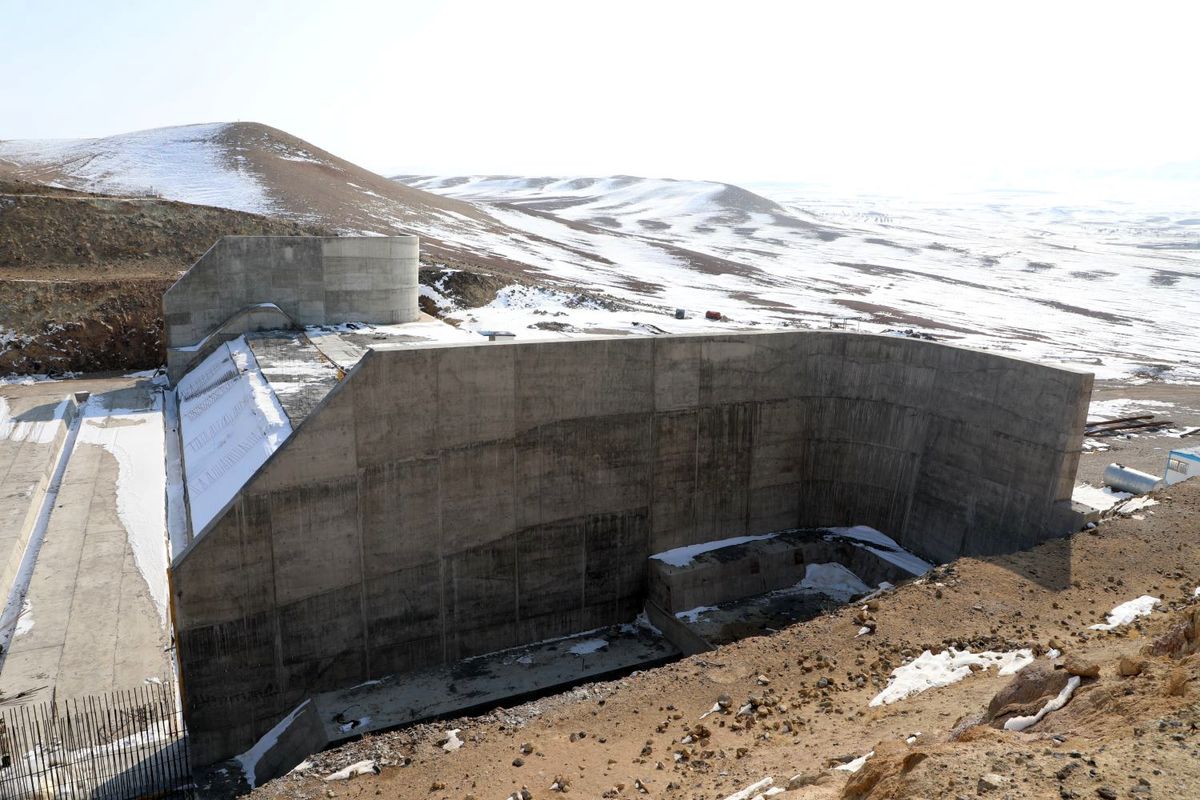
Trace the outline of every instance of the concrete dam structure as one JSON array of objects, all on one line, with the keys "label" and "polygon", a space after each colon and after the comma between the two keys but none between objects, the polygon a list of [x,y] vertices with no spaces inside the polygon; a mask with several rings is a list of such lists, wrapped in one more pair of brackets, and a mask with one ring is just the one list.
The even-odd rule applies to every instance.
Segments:
[{"label": "concrete dam structure", "polygon": [[418,237],[409,235],[388,237],[224,236],[166,292],[163,298],[164,320],[168,352],[168,373],[173,384],[216,345],[246,332],[284,327],[355,322],[389,324],[408,323],[418,320]]},{"label": "concrete dam structure", "polygon": [[[886,533],[912,552],[936,561],[1016,550],[1074,529],[1070,501],[1093,376],[926,341],[834,331],[797,331],[573,340],[371,345],[341,379],[330,378],[314,401],[300,404],[291,390],[276,393],[290,425],[259,453],[247,475],[197,525],[194,539],[171,567],[171,593],[192,758],[204,765],[242,752],[313,695],[520,645],[633,620],[648,602],[651,554],[701,542],[807,527],[867,525]],[[249,374],[248,397],[271,383],[267,340],[248,338],[250,354],[231,347],[227,367],[199,366],[188,375],[198,420],[233,377]],[[308,320],[301,301],[240,290],[177,324],[177,341],[196,341],[238,303],[271,302]],[[220,280],[185,277],[177,287],[214,299]],[[319,240],[304,245],[313,260],[336,245]],[[326,285],[326,321],[343,296]],[[184,290],[172,289],[170,313],[182,313]],[[256,359],[269,380],[253,378]]]}]

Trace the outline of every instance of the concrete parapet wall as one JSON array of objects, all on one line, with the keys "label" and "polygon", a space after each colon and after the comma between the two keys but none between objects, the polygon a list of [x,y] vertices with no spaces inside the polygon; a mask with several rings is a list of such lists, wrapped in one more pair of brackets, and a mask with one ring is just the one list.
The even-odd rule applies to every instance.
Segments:
[{"label": "concrete parapet wall", "polygon": [[200,764],[241,752],[310,693],[633,618],[646,600],[648,554],[699,542],[791,528],[864,524],[886,532],[905,547],[934,560],[1015,550],[1057,534],[1055,510],[1069,503],[1092,381],[1089,375],[930,342],[838,332],[784,332],[374,349],[280,448],[172,568],[178,640],[194,759]]},{"label": "concrete parapet wall", "polygon": [[296,323],[273,303],[260,303],[238,311],[207,334],[199,343],[183,348],[172,348],[167,351],[168,380],[174,385],[194,366],[198,364],[223,344],[247,333],[266,330],[287,330],[295,327]]},{"label": "concrete parapet wall", "polygon": [[241,310],[259,303],[273,303],[299,325],[332,324],[355,321],[385,324],[407,323],[418,320],[418,238],[412,235],[388,237],[342,237],[228,236],[221,239],[167,291],[163,299],[167,346],[176,349],[195,345]]},{"label": "concrete parapet wall", "polygon": [[[6,597],[13,590],[33,532],[37,528],[51,483],[62,459],[65,444],[79,411],[79,406],[74,397],[68,397],[62,417],[48,420],[40,424],[53,425],[54,435],[47,448],[52,455],[46,460],[35,481],[28,489],[28,498],[25,513],[14,528],[9,523],[17,520],[0,520],[0,572],[0,586]],[[8,479],[13,480],[18,475],[8,475]],[[47,406],[64,402],[57,400]],[[48,407],[46,416],[50,416]]]},{"label": "concrete parapet wall", "polygon": [[676,566],[652,558],[649,562],[648,601],[669,614],[705,606],[714,606],[793,586],[804,579],[809,565],[834,562],[846,567],[869,586],[875,586],[884,581],[895,584],[915,576],[866,549],[839,538],[827,539],[816,533],[796,532],[769,539],[738,544],[700,555],[684,566]]}]

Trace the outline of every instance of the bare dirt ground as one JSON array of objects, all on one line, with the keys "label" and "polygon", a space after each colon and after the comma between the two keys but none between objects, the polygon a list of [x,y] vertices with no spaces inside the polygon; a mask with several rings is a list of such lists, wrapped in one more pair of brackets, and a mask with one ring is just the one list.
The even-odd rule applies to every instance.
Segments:
[{"label": "bare dirt ground", "polygon": [[161,296],[172,283],[221,236],[233,234],[317,235],[323,230],[229,210],[147,198],[108,197],[9,180],[0,180],[0,373],[53,373],[155,368],[166,361],[162,337]]},{"label": "bare dirt ground", "polygon": [[[533,798],[554,797],[565,784],[572,796],[615,798],[657,797],[719,800],[768,776],[795,798],[1137,797],[1200,798],[1200,656],[1195,655],[1194,590],[1200,583],[1200,480],[1161,491],[1143,519],[1106,520],[1099,529],[1008,556],[958,560],[878,598],[868,610],[848,606],[767,637],[750,639],[617,681],[593,684],[511,709],[373,736],[312,757],[312,766],[257,789],[260,798],[384,797],[498,800],[526,787]],[[938,652],[950,645],[974,650],[1031,647],[1038,656],[1028,675],[1066,679],[1058,665],[1090,674],[1067,705],[1022,733],[977,723],[998,691],[1011,681],[989,669],[887,706],[868,706],[894,668],[927,648]],[[1152,616],[1107,633],[1088,629],[1116,605],[1146,593],[1163,600]],[[324,777],[360,759],[377,759],[382,772],[330,783]],[[829,766],[872,751],[876,754],[854,775]],[[438,747],[447,730],[458,728],[465,745],[453,753]],[[875,633],[855,638],[864,616],[875,621]],[[729,711],[701,718],[725,694]],[[1053,646],[1065,654],[1053,662],[1045,654]],[[1037,708],[1054,689],[1026,707]],[[749,703],[749,716],[735,713]]]}]

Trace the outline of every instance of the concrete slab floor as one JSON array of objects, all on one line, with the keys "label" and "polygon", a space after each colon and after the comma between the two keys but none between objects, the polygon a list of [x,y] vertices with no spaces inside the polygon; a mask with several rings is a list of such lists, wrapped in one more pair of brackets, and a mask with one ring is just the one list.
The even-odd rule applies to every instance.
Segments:
[{"label": "concrete slab floor", "polygon": [[[59,492],[49,518],[26,596],[28,608],[0,668],[0,697],[38,701],[80,696],[136,687],[149,680],[170,680],[174,676],[167,634],[144,572],[146,553],[137,553],[128,526],[119,509],[119,483],[123,466],[109,446],[82,435],[68,456]],[[92,394],[91,408],[101,414],[90,423],[100,426],[158,425],[161,430],[161,402],[157,388],[144,378],[102,378],[58,381],[54,383],[0,387],[0,396],[20,397],[38,392],[55,397],[84,390]],[[137,421],[104,415],[108,408],[142,416]],[[131,484],[162,479],[161,475],[125,476]],[[165,566],[165,521],[159,538]],[[14,488],[7,483],[0,487],[0,495],[8,496]],[[143,517],[153,523],[157,516],[151,508]]]},{"label": "concrete slab floor", "polygon": [[0,590],[5,598],[22,556],[31,513],[36,514],[33,506],[41,500],[38,490],[52,469],[66,430],[66,422],[55,423],[55,415],[68,391],[60,382],[42,382],[30,385],[0,385]]},{"label": "concrete slab floor", "polygon": [[642,667],[653,666],[680,657],[680,652],[663,637],[639,626],[623,625],[489,654],[445,666],[381,679],[346,689],[323,693],[315,699],[330,742],[428,719],[457,714],[499,702],[512,703],[530,695],[547,693],[567,686]]},{"label": "concrete slab floor", "polygon": [[725,644],[752,636],[769,635],[793,624],[814,618],[825,612],[847,604],[816,591],[799,591],[783,590],[727,603],[690,613],[682,621],[703,639],[713,645]]}]

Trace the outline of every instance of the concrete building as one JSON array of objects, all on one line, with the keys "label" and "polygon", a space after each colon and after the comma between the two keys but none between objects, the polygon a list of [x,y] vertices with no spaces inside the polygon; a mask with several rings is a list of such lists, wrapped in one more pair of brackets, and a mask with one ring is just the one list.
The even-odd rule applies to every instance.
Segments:
[{"label": "concrete building", "polygon": [[[864,524],[885,532],[911,551],[935,561],[1016,550],[1077,528],[1070,500],[1093,377],[1089,375],[927,341],[835,331],[801,331],[574,340],[377,344],[300,405],[278,392],[289,430],[194,532],[195,538],[170,568],[173,609],[193,759],[204,764],[242,752],[298,705],[317,693],[632,619],[649,598],[649,555],[688,544],[796,528]],[[176,321],[179,342],[203,340],[205,319],[218,326],[239,303],[276,302],[290,317],[300,301],[246,290]],[[260,371],[250,384],[271,386],[268,340],[252,337],[234,369],[192,387],[199,406],[240,372]],[[189,287],[219,285],[191,272],[172,290],[170,314],[181,314]],[[229,259],[205,259],[192,270],[233,270]],[[279,245],[235,243],[246,252],[279,253]],[[325,321],[352,313],[344,306],[325,305]],[[295,346],[321,360],[320,346],[301,340]]]},{"label": "concrete building", "polygon": [[218,344],[246,332],[296,326],[359,322],[393,324],[418,320],[418,241],[416,236],[368,237],[303,237],[229,236],[220,239],[163,297],[169,375],[173,383]]}]

